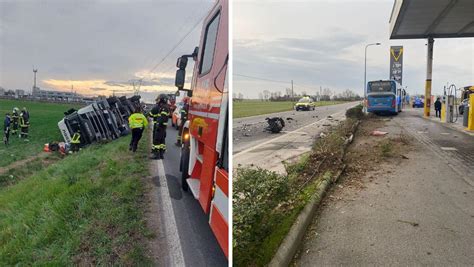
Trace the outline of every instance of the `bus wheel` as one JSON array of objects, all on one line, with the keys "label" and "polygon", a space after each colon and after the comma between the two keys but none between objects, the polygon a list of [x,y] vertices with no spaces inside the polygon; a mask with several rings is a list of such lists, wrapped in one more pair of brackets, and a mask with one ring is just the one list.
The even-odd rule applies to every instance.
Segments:
[{"label": "bus wheel", "polygon": [[184,191],[188,191],[188,185],[186,179],[189,178],[188,169],[189,171],[189,162],[190,152],[189,143],[185,143],[182,148],[181,153],[181,186]]}]

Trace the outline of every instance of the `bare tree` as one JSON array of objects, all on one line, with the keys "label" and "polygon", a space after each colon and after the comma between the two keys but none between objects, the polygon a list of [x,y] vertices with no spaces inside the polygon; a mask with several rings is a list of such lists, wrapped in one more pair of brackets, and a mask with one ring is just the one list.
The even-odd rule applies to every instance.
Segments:
[{"label": "bare tree", "polygon": [[270,91],[266,90],[264,90],[263,93],[263,97],[265,101],[269,100],[269,99],[271,95]]}]

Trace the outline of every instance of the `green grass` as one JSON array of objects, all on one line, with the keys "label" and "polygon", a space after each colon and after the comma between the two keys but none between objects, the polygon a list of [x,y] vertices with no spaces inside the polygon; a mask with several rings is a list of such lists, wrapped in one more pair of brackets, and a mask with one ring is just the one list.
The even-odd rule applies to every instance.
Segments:
[{"label": "green grass", "polygon": [[[242,101],[233,101],[233,118],[239,118],[252,116],[286,111],[293,110],[295,102],[289,101],[276,102],[253,100],[246,100]],[[316,102],[316,106],[321,106],[332,105],[342,103],[339,101],[319,101],[321,102]]]},{"label": "green grass", "polygon": [[48,143],[52,141],[63,141],[57,123],[64,117],[63,113],[72,107],[78,108],[78,104],[63,104],[47,103],[16,100],[8,100],[0,99],[0,113],[2,120],[1,124],[2,134],[2,141],[3,139],[3,121],[6,113],[9,112],[11,114],[14,107],[22,108],[26,107],[30,114],[29,142],[26,142],[18,138],[18,136],[10,136],[10,146],[6,147],[2,144],[0,144],[0,167],[6,166],[17,160],[22,160],[28,157],[33,156],[41,152],[45,143]]},{"label": "green grass", "polygon": [[133,154],[128,151],[129,136],[103,145],[93,145],[42,169],[10,186],[0,188],[0,266],[27,265],[69,266],[74,265],[121,265],[135,266],[151,265],[151,260],[146,256],[145,239],[153,235],[146,227],[144,220],[144,197],[145,187],[143,177],[149,176],[147,153],[147,134],[145,134],[137,153]]}]

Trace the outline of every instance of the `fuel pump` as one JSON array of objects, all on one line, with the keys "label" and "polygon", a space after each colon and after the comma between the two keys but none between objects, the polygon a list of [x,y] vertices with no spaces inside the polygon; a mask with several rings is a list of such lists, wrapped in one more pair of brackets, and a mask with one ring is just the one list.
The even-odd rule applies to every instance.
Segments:
[{"label": "fuel pump", "polygon": [[452,123],[457,121],[458,117],[458,109],[454,106],[456,106],[456,99],[457,89],[455,85],[451,84],[450,86],[446,88],[445,86],[444,90],[444,94],[442,104],[443,102],[442,113],[442,121]]}]

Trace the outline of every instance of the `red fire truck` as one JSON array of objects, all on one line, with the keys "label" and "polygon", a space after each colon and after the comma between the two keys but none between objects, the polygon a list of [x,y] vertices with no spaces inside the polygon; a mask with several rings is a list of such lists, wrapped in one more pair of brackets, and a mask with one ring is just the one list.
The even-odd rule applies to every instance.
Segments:
[{"label": "red fire truck", "polygon": [[[199,202],[203,210],[209,217],[209,224],[224,254],[228,257],[229,235],[229,187],[228,102],[227,68],[229,55],[228,46],[228,0],[218,0],[204,21],[201,35],[200,46],[195,48],[192,54],[182,56],[178,58],[175,84],[179,90],[186,91],[190,99],[188,120],[183,127],[183,144],[181,150],[181,160],[182,184],[183,190],[189,190]],[[189,57],[195,61],[190,89],[185,89],[185,71]]]}]

